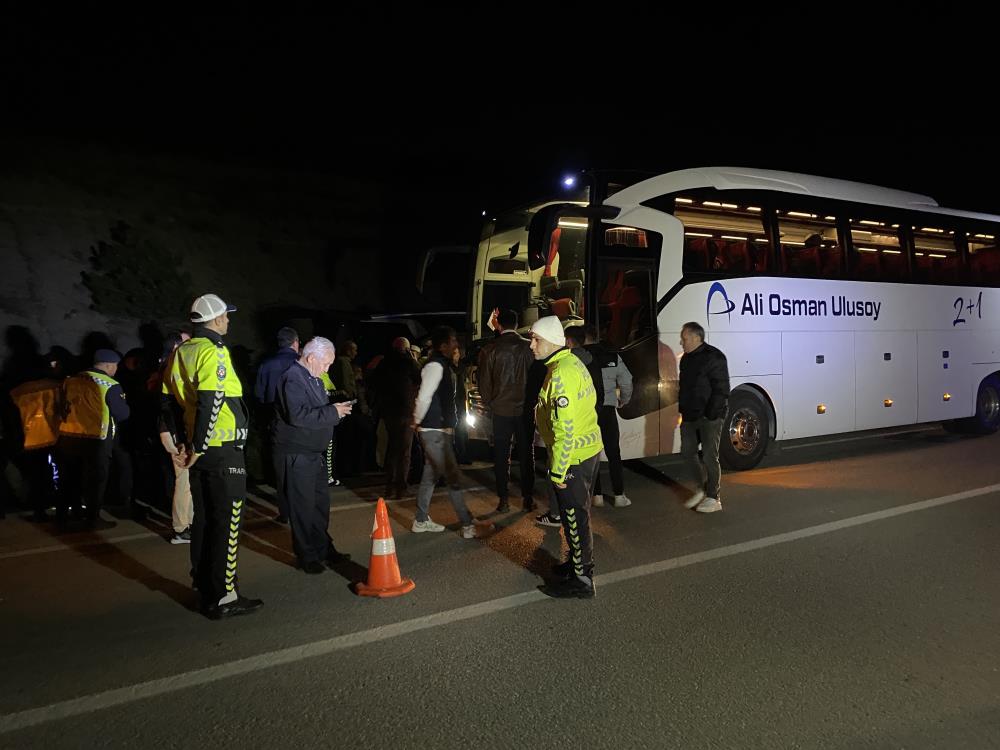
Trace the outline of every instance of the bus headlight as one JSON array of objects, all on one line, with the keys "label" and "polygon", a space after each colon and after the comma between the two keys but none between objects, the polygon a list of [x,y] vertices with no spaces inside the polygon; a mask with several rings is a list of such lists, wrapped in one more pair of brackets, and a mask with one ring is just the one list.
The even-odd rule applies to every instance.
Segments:
[{"label": "bus headlight", "polygon": [[469,427],[475,427],[476,421],[475,416],[471,413],[467,413],[465,419],[466,422]]}]

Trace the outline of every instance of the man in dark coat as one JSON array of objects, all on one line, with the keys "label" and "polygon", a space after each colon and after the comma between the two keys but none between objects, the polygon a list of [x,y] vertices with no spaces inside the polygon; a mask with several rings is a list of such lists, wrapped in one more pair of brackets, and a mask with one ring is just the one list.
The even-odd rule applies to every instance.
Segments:
[{"label": "man in dark coat", "polygon": [[325,563],[332,566],[350,558],[337,551],[328,532],[330,503],[326,469],[326,449],[336,426],[352,409],[351,403],[330,403],[320,377],[335,360],[335,348],[328,339],[317,337],[307,343],[300,358],[285,371],[278,384],[274,430],[274,451],[283,463],[284,491],[287,500],[294,548],[301,568],[308,574],[323,573]]}]

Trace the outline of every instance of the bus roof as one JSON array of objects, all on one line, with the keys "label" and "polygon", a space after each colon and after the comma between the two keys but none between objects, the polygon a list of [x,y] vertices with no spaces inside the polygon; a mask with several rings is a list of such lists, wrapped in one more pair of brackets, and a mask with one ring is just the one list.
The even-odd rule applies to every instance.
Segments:
[{"label": "bus roof", "polygon": [[850,181],[789,172],[737,167],[706,167],[675,171],[647,179],[613,194],[604,202],[608,205],[624,208],[664,195],[701,187],[710,187],[722,190],[766,190],[871,204],[988,221],[998,221],[997,216],[940,207],[933,198],[919,194]]}]

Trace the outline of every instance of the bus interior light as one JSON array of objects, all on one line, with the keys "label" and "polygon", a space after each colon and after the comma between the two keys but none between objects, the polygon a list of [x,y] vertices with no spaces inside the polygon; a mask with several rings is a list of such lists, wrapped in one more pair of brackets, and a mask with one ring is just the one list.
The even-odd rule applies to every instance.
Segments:
[{"label": "bus interior light", "polygon": [[465,419],[466,422],[469,427],[475,427],[476,423],[476,417],[471,413],[467,413]]},{"label": "bus interior light", "polygon": [[826,413],[827,408],[825,404],[819,404],[816,409],[817,413],[821,415]]},{"label": "bus interior light", "polygon": [[568,188],[574,186],[576,182],[575,177],[567,176],[562,181],[563,185]]},{"label": "bus interior light", "polygon": [[892,407],[893,404],[893,400],[889,398],[885,398],[883,403],[884,407],[888,408]]},{"label": "bus interior light", "polygon": [[947,402],[951,400],[951,394],[947,393],[943,393],[943,401]]}]

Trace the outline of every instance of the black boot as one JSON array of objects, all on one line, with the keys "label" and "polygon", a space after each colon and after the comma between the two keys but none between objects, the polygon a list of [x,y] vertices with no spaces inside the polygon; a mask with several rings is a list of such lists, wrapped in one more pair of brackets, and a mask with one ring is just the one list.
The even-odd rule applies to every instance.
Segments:
[{"label": "black boot", "polygon": [[540,590],[545,594],[553,598],[580,598],[589,599],[595,596],[595,588],[592,578],[573,575],[559,581],[541,586]]}]

